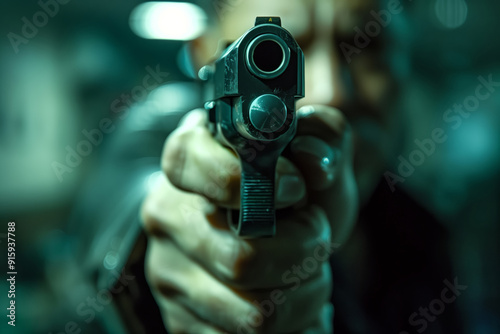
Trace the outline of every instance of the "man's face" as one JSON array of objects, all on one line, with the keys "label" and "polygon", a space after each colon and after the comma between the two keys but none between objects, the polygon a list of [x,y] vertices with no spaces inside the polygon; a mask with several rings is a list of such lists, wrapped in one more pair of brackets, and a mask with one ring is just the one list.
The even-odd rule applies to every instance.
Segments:
[{"label": "man's face", "polygon": [[355,26],[364,30],[366,22],[374,19],[369,12],[379,10],[375,0],[236,0],[227,2],[227,7],[219,12],[221,38],[228,41],[235,41],[247,30],[252,27],[256,16],[281,16],[282,26],[291,33],[304,51],[305,59],[305,98],[298,101],[297,107],[310,104],[321,104],[338,108],[345,114],[354,130],[355,146],[355,169],[361,193],[365,197],[370,192],[363,188],[371,189],[379,177],[385,163],[384,158],[389,150],[384,143],[390,142],[391,117],[387,102],[392,86],[392,80],[381,57],[384,32],[372,38],[370,43],[358,53],[352,53],[349,61],[339,46],[342,41],[354,46]]}]

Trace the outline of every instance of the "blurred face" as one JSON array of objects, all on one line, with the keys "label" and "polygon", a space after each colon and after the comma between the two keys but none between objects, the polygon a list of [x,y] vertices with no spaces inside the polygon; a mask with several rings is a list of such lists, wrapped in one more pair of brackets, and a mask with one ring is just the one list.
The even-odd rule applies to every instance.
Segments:
[{"label": "blurred face", "polygon": [[[355,171],[362,198],[366,198],[380,177],[390,150],[392,119],[387,98],[392,89],[392,80],[381,57],[383,38],[383,27],[380,35],[371,38],[371,42],[358,53],[350,53],[339,46],[343,42],[353,45],[357,27],[364,31],[367,22],[374,19],[369,12],[379,10],[376,0],[238,0],[219,11],[220,16],[219,39],[230,41],[236,40],[247,30],[252,27],[256,16],[281,16],[282,26],[291,33],[300,45],[305,55],[305,98],[298,101],[297,107],[310,104],[319,104],[331,106],[339,109],[345,114],[353,129],[355,140]],[[205,42],[213,47],[205,47],[205,57],[198,60],[206,63],[215,52],[216,42]]]}]

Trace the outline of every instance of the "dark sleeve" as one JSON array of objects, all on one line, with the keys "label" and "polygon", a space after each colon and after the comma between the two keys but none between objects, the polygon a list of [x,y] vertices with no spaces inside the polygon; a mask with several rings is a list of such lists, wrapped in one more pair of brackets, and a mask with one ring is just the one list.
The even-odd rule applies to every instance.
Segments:
[{"label": "dark sleeve", "polygon": [[177,83],[162,87],[144,102],[131,108],[128,112],[115,120],[116,125],[120,128],[109,141],[98,160],[95,171],[85,184],[72,215],[71,228],[75,242],[74,253],[86,281],[95,288],[96,293],[108,291],[112,294],[113,303],[107,308],[113,308],[113,312],[102,312],[98,314],[105,332],[115,328],[131,333],[160,333],[165,332],[158,308],[151,294],[144,275],[144,259],[147,242],[139,220],[139,212],[141,204],[148,190],[148,184],[153,174],[160,171],[160,158],[165,140],[170,132],[174,130],[185,112],[200,106],[200,92],[197,84]]}]

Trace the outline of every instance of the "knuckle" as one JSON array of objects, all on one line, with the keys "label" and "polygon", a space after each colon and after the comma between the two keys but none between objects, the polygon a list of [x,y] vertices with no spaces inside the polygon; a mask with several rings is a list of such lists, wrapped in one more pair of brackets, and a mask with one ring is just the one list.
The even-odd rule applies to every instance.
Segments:
[{"label": "knuckle", "polygon": [[208,182],[204,185],[204,194],[208,197],[222,202],[229,203],[234,205],[238,203],[239,197],[240,178],[240,174],[234,172],[235,168],[232,161],[225,163],[221,163],[208,172],[207,177]]},{"label": "knuckle", "polygon": [[195,238],[190,238],[185,241],[183,245],[189,254],[195,254],[199,257],[203,259],[206,255],[207,246],[206,239],[202,237],[193,237]]},{"label": "knuckle", "polygon": [[143,222],[144,230],[147,235],[154,237],[162,237],[166,236],[166,234],[160,221],[153,216],[148,213],[146,213],[144,223]]},{"label": "knuckle", "polygon": [[199,151],[203,152],[203,147],[205,147],[207,143],[207,129],[203,127],[195,127],[193,128],[180,128],[173,132],[167,139],[165,144],[161,162],[163,171],[172,184],[179,187],[182,181],[188,160],[193,160],[193,165],[191,167],[200,165],[199,161]]},{"label": "knuckle", "polygon": [[235,248],[233,256],[235,260],[234,263],[234,269],[233,273],[232,280],[236,285],[242,286],[251,283],[252,279],[256,274],[256,269],[258,265],[258,252],[256,248],[245,245],[240,246]]},{"label": "knuckle", "polygon": [[204,244],[204,248],[201,250],[203,254],[207,254],[208,260],[214,263],[219,277],[228,284],[235,287],[243,286],[248,280],[249,274],[255,275],[252,271],[253,266],[252,261],[254,257],[255,251],[244,241],[237,240],[234,236],[229,238],[221,238],[210,239]]},{"label": "knuckle", "polygon": [[335,124],[338,131],[341,134],[345,133],[345,132],[349,125],[346,118],[345,117],[338,109],[334,109]]},{"label": "knuckle", "polygon": [[190,141],[190,136],[189,132],[183,131],[181,132],[174,132],[167,140],[165,144],[164,151],[162,157],[162,169],[167,177],[173,184],[177,184],[180,182],[185,163],[186,157],[186,150]]},{"label": "knuckle", "polygon": [[324,114],[324,118],[326,122],[334,132],[336,135],[341,136],[344,134],[349,124],[346,118],[342,112],[338,109],[334,108],[327,108],[323,109]]},{"label": "knuckle", "polygon": [[210,317],[211,323],[223,325],[227,328],[237,328],[240,320],[240,314],[236,311],[243,306],[239,302],[229,301],[226,295],[218,293],[214,293],[213,291],[207,291],[206,293],[202,293],[199,297],[199,302],[204,305],[210,307]]},{"label": "knuckle", "polygon": [[167,274],[157,269],[150,257],[147,261],[145,267],[145,276],[148,283],[151,289],[155,291],[160,298],[169,300],[177,297],[183,294],[182,290],[179,284],[176,279],[175,280],[176,275]]}]

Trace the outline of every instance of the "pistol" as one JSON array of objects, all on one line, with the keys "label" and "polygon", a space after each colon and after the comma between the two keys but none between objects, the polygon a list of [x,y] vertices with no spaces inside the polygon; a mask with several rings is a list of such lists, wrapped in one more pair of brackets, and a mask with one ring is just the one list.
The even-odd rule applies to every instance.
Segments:
[{"label": "pistol", "polygon": [[290,33],[281,26],[281,19],[277,17],[257,17],[254,26],[233,43],[226,48],[222,54],[213,64],[206,66],[200,70],[200,78],[206,81],[207,93],[205,108],[208,112],[211,125],[217,137],[237,154],[241,163],[240,210],[228,210],[228,223],[238,236],[245,238],[272,237],[276,232],[275,201],[275,176],[277,159],[293,138],[297,129],[296,101],[304,96],[304,55],[298,44]]}]

